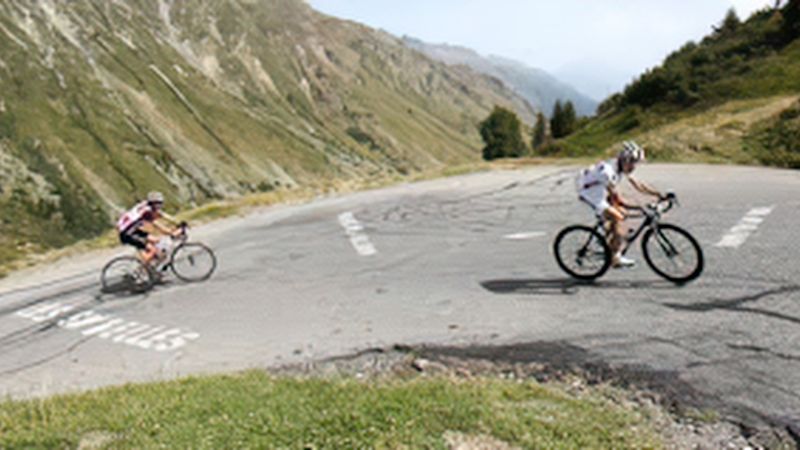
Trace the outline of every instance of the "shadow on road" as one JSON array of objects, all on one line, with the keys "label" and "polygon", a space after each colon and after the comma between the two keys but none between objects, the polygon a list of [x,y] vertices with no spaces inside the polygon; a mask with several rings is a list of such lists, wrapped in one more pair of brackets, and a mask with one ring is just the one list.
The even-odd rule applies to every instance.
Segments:
[{"label": "shadow on road", "polygon": [[700,313],[711,312],[721,310],[763,315],[764,316],[789,322],[796,324],[800,324],[800,318],[795,317],[782,313],[748,306],[748,304],[755,303],[763,299],[775,296],[789,295],[800,292],[800,285],[787,285],[771,289],[763,290],[754,294],[727,299],[712,299],[708,302],[700,303],[683,304],[675,303],[667,303],[663,306],[676,310]]},{"label": "shadow on road", "polygon": [[497,294],[549,295],[575,295],[582,289],[676,289],[674,284],[659,280],[647,281],[608,281],[584,282],[568,278],[546,278],[544,279],[504,279],[484,281],[480,283],[482,287],[491,292]]}]

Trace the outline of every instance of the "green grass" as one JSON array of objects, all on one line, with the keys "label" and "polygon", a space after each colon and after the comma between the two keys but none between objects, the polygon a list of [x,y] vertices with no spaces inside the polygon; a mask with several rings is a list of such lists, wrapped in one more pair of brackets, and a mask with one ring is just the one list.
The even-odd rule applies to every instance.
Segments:
[{"label": "green grass", "polygon": [[0,448],[74,448],[91,440],[108,448],[446,448],[444,436],[447,432],[487,436],[524,448],[652,448],[660,446],[660,442],[637,413],[621,409],[599,396],[577,399],[558,390],[535,383],[482,379],[459,380],[442,378],[384,379],[370,381],[275,378],[253,371],[237,375],[194,378],[171,382],[111,388],[83,394],[0,404]]},{"label": "green grass", "polygon": [[[624,114],[620,114],[594,120],[573,135],[552,145],[554,156],[591,156],[598,157],[615,154],[623,140],[634,139],[648,149],[648,160],[662,162],[731,164],[759,164],[783,167],[796,167],[796,153],[791,150],[796,147],[794,133],[795,119],[778,120],[777,115],[798,99],[796,95],[730,101],[710,109],[691,109],[658,117],[656,113],[631,110]],[[629,127],[633,123],[639,123],[634,127]]]},{"label": "green grass", "polygon": [[744,144],[745,150],[763,164],[796,169],[800,169],[800,100],[793,105],[776,115],[753,126],[745,139]]}]

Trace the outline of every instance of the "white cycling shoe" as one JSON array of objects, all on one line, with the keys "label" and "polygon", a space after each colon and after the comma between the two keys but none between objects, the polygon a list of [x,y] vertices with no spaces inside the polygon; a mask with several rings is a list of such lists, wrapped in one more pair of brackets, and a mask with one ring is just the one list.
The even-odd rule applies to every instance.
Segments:
[{"label": "white cycling shoe", "polygon": [[612,266],[615,268],[628,268],[636,266],[636,261],[630,258],[625,257],[620,255],[615,257],[612,262]]}]

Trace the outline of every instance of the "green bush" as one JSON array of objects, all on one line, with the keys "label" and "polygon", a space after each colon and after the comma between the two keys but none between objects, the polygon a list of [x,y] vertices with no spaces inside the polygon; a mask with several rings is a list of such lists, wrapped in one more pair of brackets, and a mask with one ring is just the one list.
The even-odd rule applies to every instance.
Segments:
[{"label": "green bush", "polygon": [[521,128],[521,122],[515,113],[502,107],[496,106],[491,114],[479,125],[479,130],[485,144],[483,151],[483,158],[488,161],[500,158],[515,158],[520,157],[527,153],[527,147],[522,137]]}]

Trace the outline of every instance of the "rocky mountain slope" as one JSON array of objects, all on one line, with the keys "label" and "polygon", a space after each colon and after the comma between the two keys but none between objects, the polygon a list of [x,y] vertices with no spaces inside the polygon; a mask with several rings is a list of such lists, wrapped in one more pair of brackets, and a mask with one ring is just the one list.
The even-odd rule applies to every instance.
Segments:
[{"label": "rocky mountain slope", "polygon": [[26,252],[61,246],[106,231],[117,213],[151,189],[163,190],[173,205],[185,206],[252,192],[321,185],[340,180],[402,174],[479,159],[480,140],[475,126],[498,104],[515,109],[529,123],[535,111],[523,100],[494,79],[432,61],[405,46],[399,39],[364,26],[318,14],[300,0],[4,0],[0,5],[0,263]]},{"label": "rocky mountain slope", "polygon": [[552,111],[554,104],[559,100],[563,101],[568,100],[573,102],[579,114],[589,116],[594,114],[598,103],[567,84],[562,82],[543,70],[531,67],[511,59],[494,56],[485,57],[473,50],[463,47],[444,44],[432,44],[410,37],[403,37],[404,43],[410,47],[424,53],[435,60],[441,61],[451,66],[464,65],[469,67],[478,72],[498,78],[529,101],[536,108],[549,115]]}]

